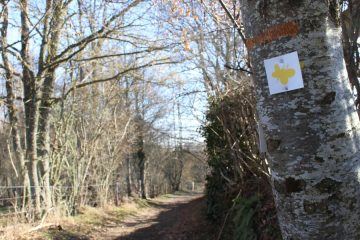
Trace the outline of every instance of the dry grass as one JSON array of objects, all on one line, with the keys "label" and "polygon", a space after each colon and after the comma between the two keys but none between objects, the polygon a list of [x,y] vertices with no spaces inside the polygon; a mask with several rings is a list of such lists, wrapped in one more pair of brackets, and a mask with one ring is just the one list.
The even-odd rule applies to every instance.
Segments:
[{"label": "dry grass", "polygon": [[82,240],[89,239],[88,237],[92,232],[97,231],[118,225],[127,217],[136,215],[144,209],[150,207],[148,200],[136,199],[133,202],[125,203],[119,207],[111,206],[107,206],[100,208],[96,208],[85,206],[79,209],[79,214],[73,217],[63,217],[59,214],[54,212],[45,219],[41,226],[40,223],[32,224],[19,223],[19,219],[6,219],[7,223],[6,226],[0,227],[0,240],[57,240],[64,239]]}]

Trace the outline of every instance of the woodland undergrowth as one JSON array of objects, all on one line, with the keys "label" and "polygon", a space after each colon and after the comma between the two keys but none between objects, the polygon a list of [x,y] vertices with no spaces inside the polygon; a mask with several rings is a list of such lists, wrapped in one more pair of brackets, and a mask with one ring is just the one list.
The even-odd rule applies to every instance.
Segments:
[{"label": "woodland undergrowth", "polygon": [[208,207],[207,211],[208,217],[220,225],[218,239],[235,239],[239,240],[260,239],[265,240],[280,239],[280,233],[275,210],[267,164],[264,156],[259,153],[258,142],[257,124],[255,110],[255,100],[251,84],[225,92],[222,96],[209,99],[209,109],[206,116],[206,124],[202,129],[202,133],[206,141],[206,150],[208,158],[208,163],[211,170],[207,178],[206,194]]}]

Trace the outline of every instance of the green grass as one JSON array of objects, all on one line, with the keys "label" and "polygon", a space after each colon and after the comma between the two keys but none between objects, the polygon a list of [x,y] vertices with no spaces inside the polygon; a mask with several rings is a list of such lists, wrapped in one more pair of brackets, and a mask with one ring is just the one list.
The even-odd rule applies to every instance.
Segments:
[{"label": "green grass", "polygon": [[134,201],[137,205],[138,208],[146,208],[150,207],[149,200],[145,199],[134,199]]},{"label": "green grass", "polygon": [[121,221],[125,219],[126,217],[131,216],[135,216],[136,214],[136,210],[132,209],[125,208],[119,207],[117,208],[115,208],[107,213],[115,218],[115,220]]},{"label": "green grass", "polygon": [[13,212],[13,207],[5,206],[1,206],[0,209],[0,214],[5,214],[11,212]]}]

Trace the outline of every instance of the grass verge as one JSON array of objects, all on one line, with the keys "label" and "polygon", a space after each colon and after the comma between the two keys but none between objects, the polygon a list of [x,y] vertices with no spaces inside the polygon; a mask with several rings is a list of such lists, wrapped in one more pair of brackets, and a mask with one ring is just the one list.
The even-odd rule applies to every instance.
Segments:
[{"label": "grass verge", "polygon": [[125,203],[118,207],[114,206],[106,206],[101,208],[97,208],[86,206],[80,208],[78,215],[71,217],[49,217],[43,225],[45,227],[34,230],[36,228],[28,224],[12,224],[6,227],[0,228],[0,239],[9,240],[15,239],[20,240],[68,240],[68,239],[75,240],[85,240],[90,239],[89,236],[94,232],[101,232],[110,227],[114,227],[122,223],[123,220],[131,216],[133,216],[147,208],[151,207],[150,202],[152,200],[138,199],[133,199],[135,200],[129,203]]}]

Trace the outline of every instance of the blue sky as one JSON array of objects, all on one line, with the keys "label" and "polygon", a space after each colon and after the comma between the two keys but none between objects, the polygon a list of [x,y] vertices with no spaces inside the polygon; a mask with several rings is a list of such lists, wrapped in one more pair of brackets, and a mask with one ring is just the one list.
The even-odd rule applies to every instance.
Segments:
[{"label": "blue sky", "polygon": [[[164,119],[156,124],[160,127],[167,125],[163,130],[170,131],[171,136],[175,134],[178,137],[180,124],[176,117],[174,122],[174,108],[177,114],[177,103],[180,106],[182,133],[183,138],[193,139],[197,141],[202,140],[198,132],[206,107],[206,97],[200,73],[196,70],[184,70],[191,67],[189,62],[185,62],[179,65],[171,65],[159,68],[152,68],[148,70],[156,80],[164,78],[168,75],[168,82],[175,82],[179,83],[177,87],[161,89],[161,93],[169,106],[169,112]],[[134,35],[144,36],[155,44],[157,39],[166,39],[165,30],[158,26],[153,18],[153,12],[149,10],[148,1],[144,4],[141,4],[128,14],[124,20],[125,23],[129,23],[135,20],[137,25],[143,25],[140,27],[138,26],[132,30]],[[9,36],[8,40],[9,44],[18,41],[20,38],[19,24],[20,26],[20,15],[15,2],[11,1],[9,7],[9,17],[12,24],[9,30]],[[69,21],[70,25],[66,26],[66,35],[74,41],[82,37],[75,35],[79,26],[73,21]],[[40,38],[34,37],[31,42],[31,52],[36,63],[39,51]],[[30,1],[31,8],[37,8],[43,11],[44,7],[44,1]],[[57,78],[62,81],[66,66],[63,66],[57,69]],[[35,12],[31,11],[32,16],[29,17],[34,25],[41,17]],[[174,48],[169,52],[173,56],[182,57],[180,53],[182,47],[180,45],[179,49]],[[125,43],[119,51],[130,51],[134,49],[131,44],[127,45]],[[0,94],[5,96],[5,89],[3,79],[0,79]],[[70,8],[70,12],[78,13],[75,5]],[[4,115],[5,109],[1,109],[0,113],[0,117]],[[155,54],[151,58],[161,57],[162,54]],[[113,50],[116,45],[108,45],[107,47]],[[62,49],[70,43],[64,41]],[[97,18],[102,18],[102,14],[100,11]],[[19,49],[21,44],[16,44],[15,47]],[[111,7],[107,11],[112,12]],[[36,36],[36,30],[32,31]],[[161,73],[155,72],[161,69]],[[172,127],[175,126],[175,133]],[[169,39],[170,44],[173,40]],[[76,18],[74,14],[73,18]]]}]

